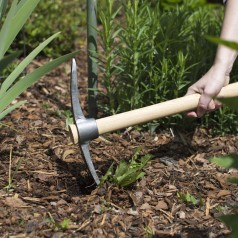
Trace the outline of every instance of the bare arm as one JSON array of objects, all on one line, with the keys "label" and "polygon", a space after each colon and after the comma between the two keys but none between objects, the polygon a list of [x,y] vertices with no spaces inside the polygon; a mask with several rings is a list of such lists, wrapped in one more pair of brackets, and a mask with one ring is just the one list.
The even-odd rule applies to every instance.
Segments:
[{"label": "bare arm", "polygon": [[[222,27],[222,29],[220,37],[225,40],[228,40],[238,42],[238,1],[236,0],[228,0],[226,6],[225,11],[225,15]],[[214,64],[218,64],[219,66],[224,68],[225,71],[226,69],[229,74],[232,68],[232,67],[237,55],[237,52],[227,47],[219,45],[217,50],[217,54],[216,55]]]},{"label": "bare arm", "polygon": [[[200,93],[201,95],[198,106],[196,112],[190,112],[186,115],[193,117],[199,117],[203,116],[207,112],[213,110],[220,106],[218,102],[211,99],[218,94],[223,86],[229,83],[229,76],[235,60],[237,56],[237,52],[223,45],[219,45],[216,54],[215,58],[214,63],[207,73],[200,79],[188,89],[187,94]],[[238,42],[238,0],[228,0],[225,9],[225,14],[220,37],[223,39]]]}]

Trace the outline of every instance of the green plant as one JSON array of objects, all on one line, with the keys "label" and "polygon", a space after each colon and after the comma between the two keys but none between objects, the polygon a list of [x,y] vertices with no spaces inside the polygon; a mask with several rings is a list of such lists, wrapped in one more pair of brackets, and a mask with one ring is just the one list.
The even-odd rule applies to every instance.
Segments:
[{"label": "green plant", "polygon": [[127,187],[139,179],[144,176],[145,173],[141,170],[145,167],[152,157],[151,155],[146,155],[140,158],[139,156],[140,150],[141,149],[138,149],[128,164],[126,161],[122,160],[117,167],[115,171],[114,168],[114,164],[111,165],[105,175],[101,178],[100,185],[101,186],[105,181],[109,181],[114,184],[115,184],[120,187]]},{"label": "green plant", "polygon": [[[26,57],[19,63],[6,79],[0,82],[0,120],[13,110],[22,105],[26,101],[21,101],[14,104],[10,105],[13,100],[15,99],[24,91],[34,83],[41,77],[64,62],[67,61],[76,55],[79,52],[74,52],[60,57],[40,67],[24,76],[21,76],[21,74],[24,70],[39,53],[53,40],[60,34],[58,32],[47,39],[37,47]],[[2,70],[9,66],[20,54],[18,51],[11,53],[9,53],[12,44],[14,40],[31,14],[38,4],[40,0],[13,0],[9,10],[5,18],[1,28],[0,35],[0,69]],[[3,18],[7,4],[7,0],[2,0],[0,6],[0,16],[2,20]]]},{"label": "green plant", "polygon": [[72,221],[68,218],[63,218],[65,219],[61,222],[60,223],[59,225],[60,229],[64,231],[68,229],[69,225],[69,223]]},{"label": "green plant", "polygon": [[116,61],[118,54],[117,43],[117,39],[119,34],[122,29],[120,28],[118,23],[115,24],[116,19],[121,7],[120,7],[115,10],[113,8],[115,1],[113,0],[105,0],[107,5],[106,9],[99,11],[99,19],[103,27],[104,31],[97,31],[100,35],[101,39],[101,44],[103,48],[103,52],[100,55],[99,60],[100,58],[99,66],[102,73],[103,83],[106,90],[105,94],[102,92],[108,99],[108,110],[114,114],[116,109],[115,100],[116,88],[117,88],[115,84],[117,83],[115,79],[117,75],[121,72],[121,69],[117,67]]},{"label": "green plant", "polygon": [[58,116],[62,118],[65,118],[65,129],[68,130],[69,125],[73,124],[72,112],[70,110],[66,110],[62,111],[63,110],[58,110],[57,113]]},{"label": "green plant", "polygon": [[153,229],[151,227],[147,226],[144,228],[144,229],[147,235],[147,238],[153,238]]},{"label": "green plant", "polygon": [[[186,93],[188,85],[200,78],[208,69],[208,67],[212,64],[215,52],[215,45],[207,41],[205,36],[209,34],[219,35],[222,18],[222,6],[205,4],[205,1],[197,1],[193,0],[185,1],[151,1],[147,0],[137,1],[122,1],[121,8],[114,8],[115,1],[111,0],[107,0],[107,8],[102,11],[99,10],[99,17],[102,23],[102,30],[100,30],[101,43],[103,50],[99,57],[102,82],[105,86],[101,92],[106,96],[106,105],[104,99],[103,106],[107,112],[112,114],[146,106],[182,96]],[[173,125],[179,125],[184,119],[180,114],[175,116],[163,119],[153,123],[156,126],[166,127]],[[162,2],[167,4],[168,2],[173,3],[169,8],[160,7]],[[219,118],[214,117],[214,121]]]},{"label": "green plant", "polygon": [[64,218],[64,220],[58,223],[59,222],[56,222],[52,215],[49,213],[48,212],[49,217],[46,221],[50,224],[52,224],[54,229],[62,231],[66,231],[68,229],[69,225],[69,223],[72,221],[68,218]]},{"label": "green plant", "polygon": [[198,201],[194,196],[187,192],[186,193],[178,192],[177,193],[177,197],[182,201],[188,203],[192,203],[193,205],[197,205],[199,202]]}]

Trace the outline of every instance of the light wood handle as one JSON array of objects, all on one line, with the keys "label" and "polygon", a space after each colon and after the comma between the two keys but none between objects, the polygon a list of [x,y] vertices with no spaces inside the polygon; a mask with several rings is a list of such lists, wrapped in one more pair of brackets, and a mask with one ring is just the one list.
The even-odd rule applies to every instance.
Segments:
[{"label": "light wood handle", "polygon": [[[182,113],[188,111],[193,110],[197,107],[200,96],[200,94],[193,94],[168,101],[138,109],[126,112],[111,116],[95,120],[97,124],[99,135],[109,132],[115,131],[121,129],[131,126],[141,124],[150,121],[168,116],[175,114]],[[238,83],[234,83],[226,86],[222,89],[217,98],[238,97]]]}]

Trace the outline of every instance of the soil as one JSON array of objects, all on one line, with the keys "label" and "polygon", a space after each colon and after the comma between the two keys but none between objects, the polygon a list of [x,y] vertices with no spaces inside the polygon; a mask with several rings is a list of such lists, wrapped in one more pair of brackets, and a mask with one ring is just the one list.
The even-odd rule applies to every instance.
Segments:
[{"label": "soil", "polygon": [[[190,237],[194,238],[207,237],[228,237],[230,230],[219,219],[220,215],[233,213],[238,200],[238,189],[236,185],[227,182],[227,177],[238,175],[236,170],[226,170],[210,163],[208,159],[212,157],[238,152],[238,136],[232,135],[213,137],[206,130],[197,128],[192,132],[166,130],[152,134],[131,128],[109,134],[103,135],[90,143],[90,149],[94,164],[100,176],[104,175],[113,161],[117,165],[122,159],[129,161],[137,149],[141,148],[141,155],[152,154],[153,158],[144,169],[145,176],[128,188],[121,188],[108,182],[100,187],[96,187],[87,175],[79,147],[71,142],[66,125],[67,111],[71,108],[69,91],[70,71],[70,61],[40,80],[22,95],[20,99],[28,99],[27,103],[20,109],[16,110],[1,121],[0,140],[0,237],[52,237],[56,238],[69,237],[122,237]],[[86,93],[87,81],[85,52],[82,52],[77,61],[79,68],[80,97],[85,114],[87,110]],[[192,195],[198,202],[194,204],[178,197],[183,194]],[[34,61],[31,67],[39,66],[42,61]]]}]

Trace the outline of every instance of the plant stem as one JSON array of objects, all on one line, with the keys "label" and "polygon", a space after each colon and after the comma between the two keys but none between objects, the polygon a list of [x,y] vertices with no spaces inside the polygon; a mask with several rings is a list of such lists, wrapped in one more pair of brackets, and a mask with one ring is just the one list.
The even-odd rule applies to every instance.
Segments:
[{"label": "plant stem", "polygon": [[96,31],[97,23],[96,11],[97,7],[97,0],[87,0],[87,27],[88,57],[88,104],[89,116],[95,118],[97,115],[97,105],[96,101],[97,91],[97,85],[98,81],[97,76],[97,45],[97,29]]}]

